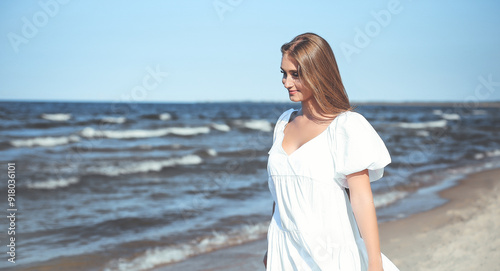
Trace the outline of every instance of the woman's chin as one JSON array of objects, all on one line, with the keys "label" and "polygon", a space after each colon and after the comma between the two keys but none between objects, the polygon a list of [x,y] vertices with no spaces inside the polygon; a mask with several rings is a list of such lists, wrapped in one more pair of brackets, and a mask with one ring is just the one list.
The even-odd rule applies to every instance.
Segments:
[{"label": "woman's chin", "polygon": [[290,101],[295,102],[300,102],[302,101],[301,97],[297,97],[296,95],[292,95],[289,97]]}]

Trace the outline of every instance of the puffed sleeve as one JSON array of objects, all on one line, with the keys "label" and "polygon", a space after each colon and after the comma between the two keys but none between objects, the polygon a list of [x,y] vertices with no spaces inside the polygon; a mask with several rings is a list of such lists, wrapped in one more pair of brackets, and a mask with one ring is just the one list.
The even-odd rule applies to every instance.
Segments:
[{"label": "puffed sleeve", "polygon": [[332,146],[331,144],[335,167],[335,180],[341,185],[348,188],[346,176],[363,170],[368,169],[370,182],[376,181],[382,177],[384,172],[384,167],[390,163],[391,159],[388,151],[383,141],[368,121],[359,113],[349,111],[339,115],[337,120],[336,125],[331,126]]}]

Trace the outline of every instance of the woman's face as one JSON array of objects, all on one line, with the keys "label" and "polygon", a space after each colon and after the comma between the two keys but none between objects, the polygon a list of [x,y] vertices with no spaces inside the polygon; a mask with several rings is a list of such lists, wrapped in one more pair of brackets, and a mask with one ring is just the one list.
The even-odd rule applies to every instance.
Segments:
[{"label": "woman's face", "polygon": [[282,58],[281,67],[281,71],[283,74],[282,82],[284,86],[288,91],[290,100],[294,102],[301,102],[309,100],[313,97],[312,91],[305,87],[302,83],[298,73],[298,66],[297,62],[286,54],[284,54]]}]

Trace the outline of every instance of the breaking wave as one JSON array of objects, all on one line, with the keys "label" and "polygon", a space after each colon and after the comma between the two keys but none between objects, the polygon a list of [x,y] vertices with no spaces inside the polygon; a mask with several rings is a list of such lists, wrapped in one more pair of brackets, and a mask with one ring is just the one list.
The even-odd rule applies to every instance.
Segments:
[{"label": "breaking wave", "polygon": [[416,123],[401,122],[397,124],[398,127],[410,129],[416,129],[435,128],[442,128],[446,127],[447,123],[447,120],[443,120],[432,121],[424,122],[414,122]]},{"label": "breaking wave", "polygon": [[50,190],[69,186],[75,184],[79,182],[79,179],[76,177],[69,177],[71,178],[50,179],[45,181],[33,182],[27,184],[27,187],[31,189],[45,189]]},{"label": "breaking wave", "polygon": [[103,122],[108,123],[116,123],[118,124],[125,123],[126,119],[125,117],[104,117],[100,120]]},{"label": "breaking wave", "polygon": [[10,144],[15,147],[34,147],[36,146],[49,147],[68,144],[80,141],[80,137],[75,135],[69,135],[71,136],[66,136],[54,137],[50,136],[46,137],[39,137],[24,139],[18,139],[9,141]]},{"label": "breaking wave", "polygon": [[374,204],[376,208],[377,208],[389,205],[401,199],[402,199],[409,194],[408,192],[400,191],[389,191],[391,192],[387,192],[379,194],[375,194],[374,197]]},{"label": "breaking wave", "polygon": [[164,121],[169,120],[173,119],[172,118],[172,115],[169,113],[162,113],[159,115],[159,119]]},{"label": "breaking wave", "polygon": [[70,119],[71,118],[71,114],[67,113],[56,113],[52,114],[46,113],[44,113],[39,116],[43,119],[44,119],[52,121],[66,121]]},{"label": "breaking wave", "polygon": [[243,128],[247,129],[264,131],[265,132],[269,132],[273,130],[272,126],[270,122],[266,120],[235,120],[234,119],[233,124],[239,128]]},{"label": "breaking wave", "polygon": [[498,150],[488,151],[484,152],[475,154],[474,157],[477,161],[478,160],[486,158],[500,156],[500,149],[496,149]]},{"label": "breaking wave", "polygon": [[203,159],[197,155],[187,155],[181,157],[175,158],[171,158],[163,160],[150,160],[131,162],[121,163],[117,165],[111,164],[106,165],[102,166],[92,166],[87,168],[88,173],[110,176],[116,176],[129,174],[149,172],[154,171],[158,172],[167,167],[173,167],[179,165],[194,165],[202,163]]},{"label": "breaking wave", "polygon": [[181,261],[193,256],[205,253],[226,247],[232,246],[259,239],[267,232],[269,222],[265,222],[252,225],[246,225],[240,228],[227,232],[218,232],[214,231],[211,235],[199,238],[190,242],[164,247],[157,247],[149,249],[133,258],[129,259],[121,258],[110,262],[104,270],[106,271],[147,270],[157,266]]},{"label": "breaking wave", "polygon": [[214,129],[225,132],[227,132],[231,130],[230,126],[229,126],[225,124],[212,123],[210,126]]},{"label": "breaking wave", "polygon": [[194,136],[200,134],[206,134],[210,132],[210,128],[202,126],[200,127],[173,127],[158,129],[145,129],[123,130],[97,130],[91,127],[87,127],[83,129],[80,133],[83,137],[90,138],[100,137],[109,138],[121,139],[134,138],[139,138],[158,137],[165,136],[170,134],[180,136]]}]

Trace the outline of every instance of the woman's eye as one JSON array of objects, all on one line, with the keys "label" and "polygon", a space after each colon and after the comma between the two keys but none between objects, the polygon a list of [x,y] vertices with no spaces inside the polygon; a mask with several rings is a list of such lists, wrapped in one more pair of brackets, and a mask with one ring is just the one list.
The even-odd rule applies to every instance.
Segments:
[{"label": "woman's eye", "polygon": [[295,77],[299,77],[298,73],[293,73],[292,76]]}]

